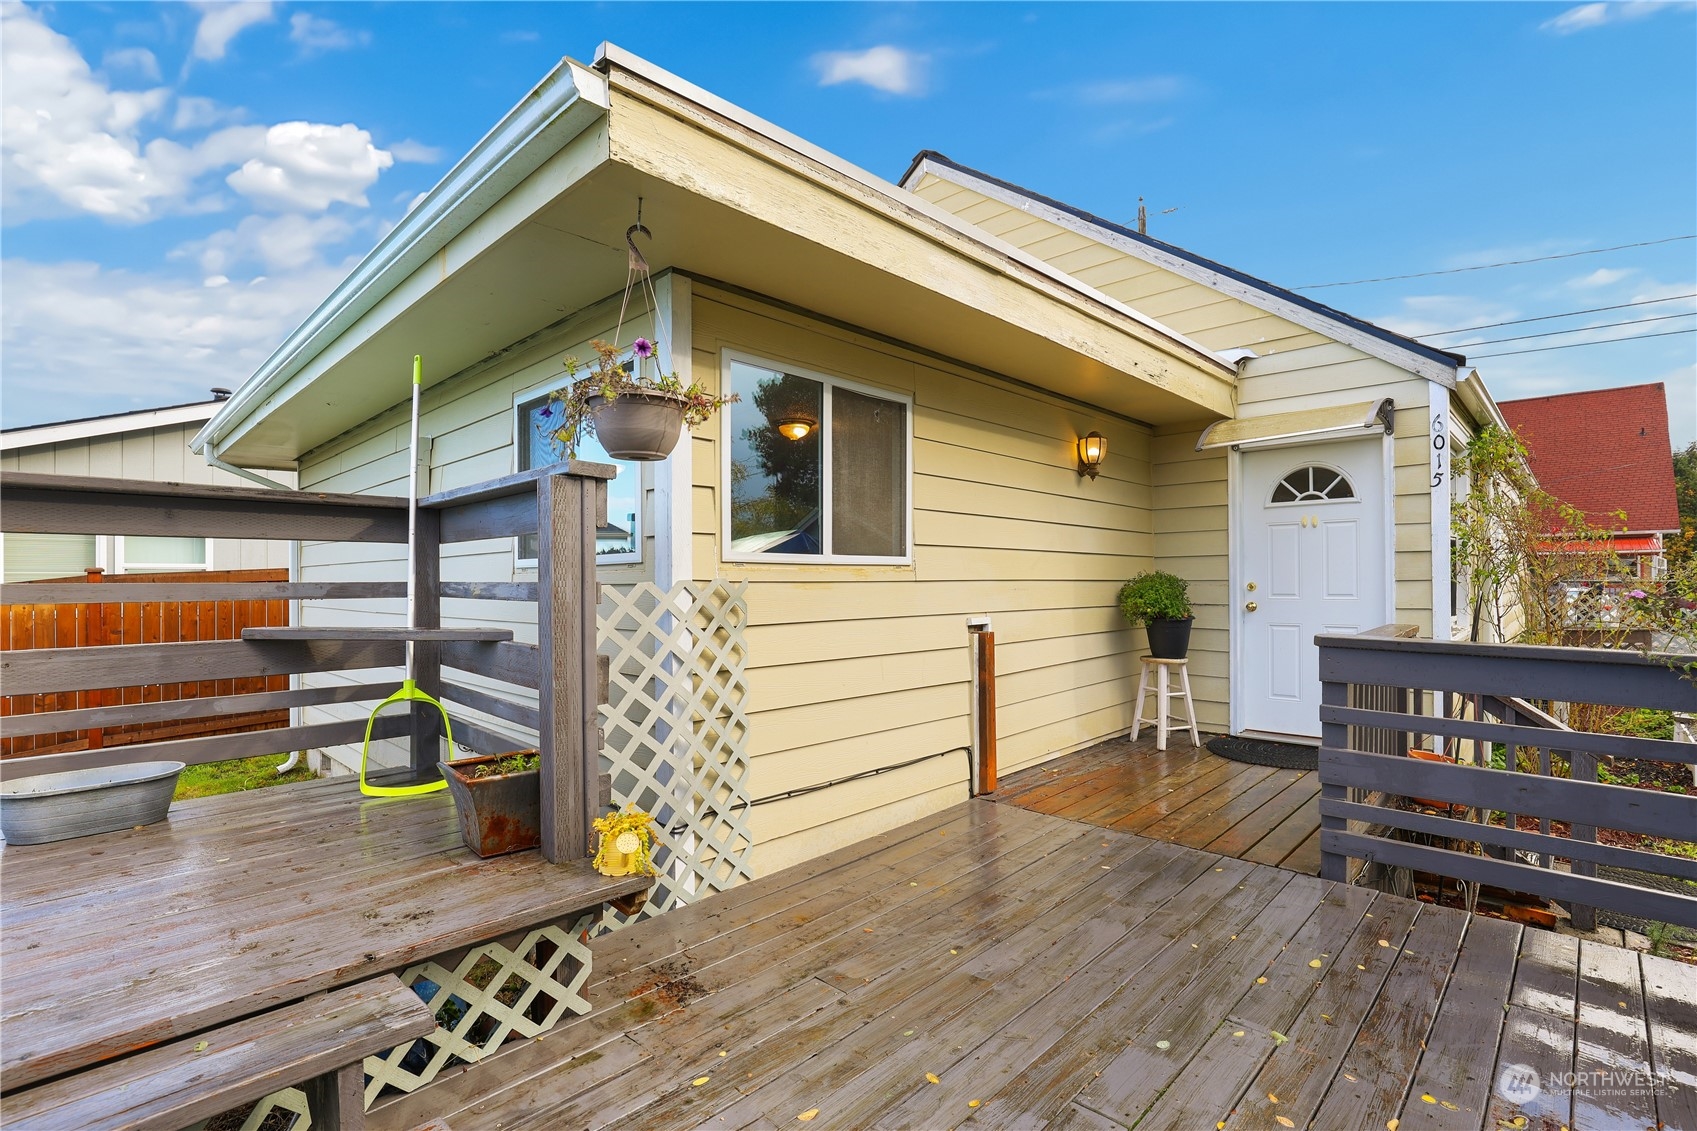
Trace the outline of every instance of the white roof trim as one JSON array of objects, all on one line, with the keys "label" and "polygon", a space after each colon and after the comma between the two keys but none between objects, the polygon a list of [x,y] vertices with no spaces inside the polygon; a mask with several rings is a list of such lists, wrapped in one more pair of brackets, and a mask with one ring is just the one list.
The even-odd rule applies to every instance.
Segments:
[{"label": "white roof trim", "polygon": [[607,112],[609,104],[605,77],[565,58],[428,192],[242,386],[190,443],[197,453],[226,439],[340,335],[554,153]]},{"label": "white roof trim", "polygon": [[1261,417],[1239,418],[1217,421],[1203,430],[1194,447],[1197,452],[1215,448],[1270,447],[1300,442],[1359,436],[1376,429],[1387,435],[1394,434],[1395,401],[1389,397],[1360,403],[1274,414]]},{"label": "white roof trim", "polygon": [[699,105],[745,129],[793,151],[907,209],[913,210],[965,237],[995,251],[1189,349],[1235,377],[1235,366],[1202,344],[1060,270],[1032,254],[1007,243],[893,183],[883,179],[611,43],[603,42],[596,52],[596,65],[608,62]]},{"label": "white roof trim", "polygon": [[1423,356],[1242,281],[1219,274],[1189,260],[1139,242],[1036,199],[958,169],[926,159],[921,160],[902,184],[906,188],[928,174],[980,193],[1141,260],[1174,273],[1355,348],[1367,354],[1454,388],[1456,367]]},{"label": "white roof trim", "polygon": [[0,434],[0,451],[10,451],[112,435],[203,422],[214,416],[223,405],[222,401],[207,402],[132,412],[87,419],[52,423],[9,430]]}]

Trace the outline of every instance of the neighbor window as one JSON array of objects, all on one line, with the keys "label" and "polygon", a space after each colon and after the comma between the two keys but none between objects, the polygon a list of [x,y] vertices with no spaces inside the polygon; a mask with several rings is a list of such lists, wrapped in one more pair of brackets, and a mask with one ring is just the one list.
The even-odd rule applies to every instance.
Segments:
[{"label": "neighbor window", "polygon": [[140,536],[125,536],[116,539],[117,572],[124,573],[188,570],[205,570],[209,568],[207,539],[200,537]]},{"label": "neighbor window", "polygon": [[863,562],[906,561],[910,553],[909,490],[910,402],[907,398],[814,374],[790,372],[767,364],[727,357],[730,390],[741,399],[725,408],[726,476],[729,485],[725,556],[729,560],[836,561]]},{"label": "neighbor window", "polygon": [[[596,530],[596,549],[599,564],[633,563],[641,561],[641,477],[639,464],[612,459],[593,436],[581,439],[576,456],[582,461],[612,464],[620,470],[616,478],[607,482],[607,522]],[[548,391],[521,400],[516,407],[518,471],[525,471],[567,459],[565,445],[552,435],[562,409],[551,404]],[[518,564],[522,569],[536,566],[538,555],[538,537],[534,533],[518,538]]]}]

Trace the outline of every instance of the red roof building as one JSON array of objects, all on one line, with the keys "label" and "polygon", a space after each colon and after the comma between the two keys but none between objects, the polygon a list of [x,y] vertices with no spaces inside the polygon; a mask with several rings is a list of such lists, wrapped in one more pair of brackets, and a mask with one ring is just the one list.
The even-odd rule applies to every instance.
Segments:
[{"label": "red roof building", "polygon": [[1623,556],[1660,555],[1661,533],[1677,532],[1680,524],[1675,494],[1665,387],[1657,383],[1499,402],[1502,414],[1526,447],[1533,472],[1542,488],[1554,497],[1585,512],[1592,525],[1622,532],[1615,538],[1615,551]]}]

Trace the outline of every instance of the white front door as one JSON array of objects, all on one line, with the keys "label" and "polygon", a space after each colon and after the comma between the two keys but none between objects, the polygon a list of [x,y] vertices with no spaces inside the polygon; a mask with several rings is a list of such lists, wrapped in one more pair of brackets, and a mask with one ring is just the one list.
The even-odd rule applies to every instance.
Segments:
[{"label": "white front door", "polygon": [[1357,633],[1386,622],[1386,516],[1382,440],[1375,438],[1243,452],[1241,459],[1240,561],[1234,571],[1240,631],[1239,685],[1232,692],[1241,699],[1240,730],[1316,738],[1320,735],[1317,633]]}]

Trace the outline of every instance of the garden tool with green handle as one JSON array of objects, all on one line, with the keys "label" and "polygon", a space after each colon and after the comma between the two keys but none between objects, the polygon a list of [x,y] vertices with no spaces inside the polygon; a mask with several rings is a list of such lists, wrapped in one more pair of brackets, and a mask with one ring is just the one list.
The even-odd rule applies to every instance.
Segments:
[{"label": "garden tool with green handle", "polygon": [[[400,688],[377,706],[368,720],[360,766],[360,789],[363,795],[387,797],[421,795],[445,789],[447,784],[444,780],[409,786],[382,786],[370,784],[366,777],[373,727],[380,712],[394,703],[424,703],[435,707],[441,714],[451,761],[453,748],[451,725],[445,706],[415,684],[415,641],[409,637],[405,643],[406,675]],[[409,629],[416,629],[416,590],[417,461],[422,370],[422,358],[416,354],[413,360],[408,490],[407,623]]]}]

